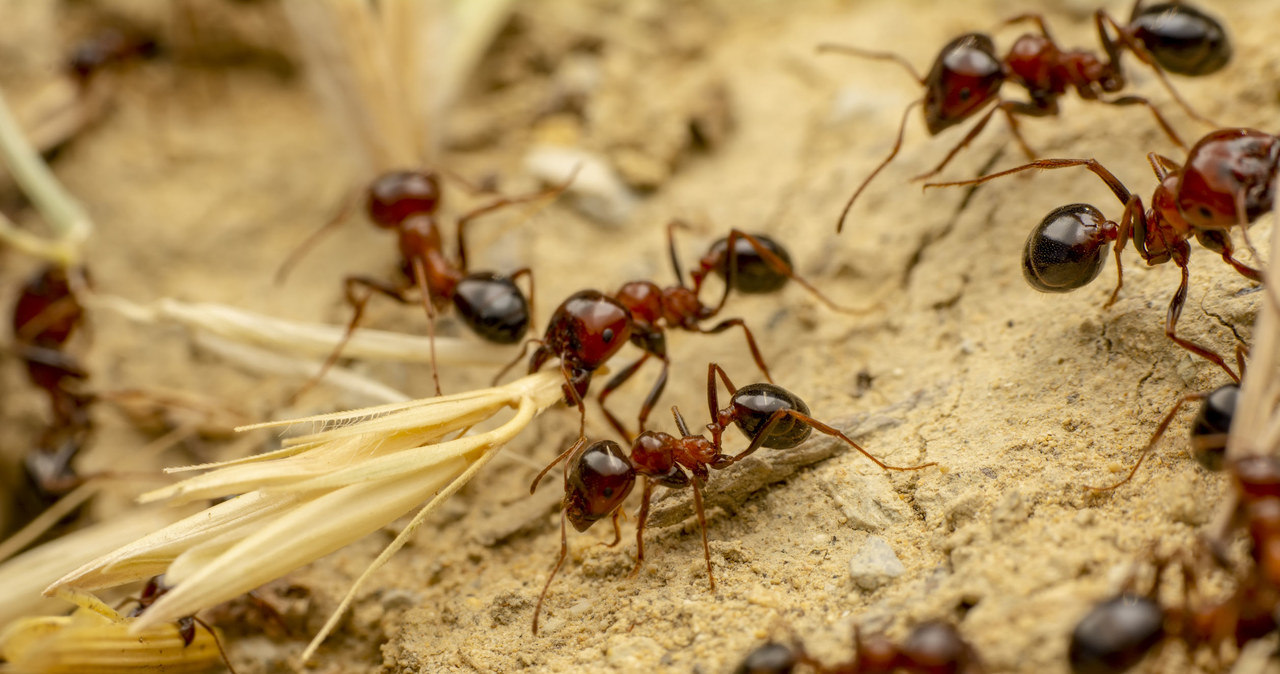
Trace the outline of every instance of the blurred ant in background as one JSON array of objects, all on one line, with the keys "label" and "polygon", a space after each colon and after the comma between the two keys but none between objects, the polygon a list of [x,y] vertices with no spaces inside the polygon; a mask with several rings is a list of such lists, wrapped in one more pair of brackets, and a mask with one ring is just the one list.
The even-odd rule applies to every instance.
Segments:
[{"label": "blurred ant in background", "polygon": [[806,666],[815,674],[888,674],[892,672],[903,672],[909,674],[978,674],[983,671],[981,661],[973,647],[964,640],[953,625],[933,619],[916,625],[901,645],[895,644],[881,633],[864,640],[858,627],[854,632],[854,656],[850,661],[825,666],[806,652],[802,644],[798,643],[790,647],[776,642],[769,642],[752,651],[734,670],[734,674],[792,674],[798,666]]},{"label": "blurred ant in background", "polygon": [[[1079,49],[1063,50],[1052,38],[1042,16],[1028,13],[1009,19],[1005,24],[1031,21],[1040,31],[1020,36],[1003,60],[997,57],[992,39],[984,33],[967,33],[946,44],[924,78],[901,55],[830,44],[819,45],[819,51],[834,51],[863,58],[898,63],[925,88],[924,96],[908,105],[891,152],[858,187],[846,203],[837,222],[838,234],[858,197],[872,181],[898,154],[911,109],[923,103],[926,125],[931,137],[987,109],[966,135],[934,169],[913,178],[918,181],[936,175],[983,130],[997,110],[1005,116],[1015,140],[1030,160],[1038,157],[1020,133],[1016,116],[1043,117],[1059,114],[1058,99],[1073,88],[1081,98],[1118,106],[1139,105],[1147,107],[1165,134],[1180,148],[1186,147],[1156,107],[1145,97],[1130,95],[1107,99],[1102,96],[1120,91],[1127,85],[1120,60],[1122,51],[1128,50],[1152,69],[1179,106],[1193,119],[1216,126],[1196,113],[1169,82],[1164,71],[1193,76],[1211,75],[1230,61],[1231,47],[1220,21],[1181,1],[1144,7],[1136,1],[1129,25],[1121,25],[1103,9],[1096,10],[1094,20],[1105,55],[1105,61],[1093,52]],[[1000,88],[1009,79],[1027,90],[1030,101],[1012,101],[1000,97]]]}]

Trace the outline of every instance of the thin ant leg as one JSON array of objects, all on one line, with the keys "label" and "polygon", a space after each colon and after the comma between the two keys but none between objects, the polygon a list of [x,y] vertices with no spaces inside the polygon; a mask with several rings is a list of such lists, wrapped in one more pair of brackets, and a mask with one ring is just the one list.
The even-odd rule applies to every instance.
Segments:
[{"label": "thin ant leg", "polygon": [[769,383],[774,383],[751,331],[742,318],[735,318],[725,320],[710,328],[696,327],[701,334],[717,334],[734,327],[741,327],[755,362]]},{"label": "thin ant leg", "polygon": [[459,268],[465,272],[467,268],[467,259],[465,239],[465,227],[469,222],[478,217],[509,206],[532,202],[540,199],[557,197],[565,191],[576,177],[579,168],[575,168],[568,178],[561,183],[539,191],[513,197],[502,197],[462,215],[457,219],[457,251]]},{"label": "thin ant leg", "polygon": [[[362,318],[368,303],[376,291],[403,304],[408,304],[412,302],[406,295],[407,289],[400,286],[394,286],[369,277],[359,276],[349,276],[344,279],[344,293],[346,301],[352,307],[353,312],[343,336],[318,371],[288,399],[291,404],[316,385],[337,362],[342,352],[352,337]],[[364,288],[364,294],[357,295],[357,288]]]},{"label": "thin ant leg", "polygon": [[535,606],[535,613],[533,618],[532,633],[536,636],[538,633],[538,627],[541,610],[545,599],[547,595],[552,582],[558,573],[567,557],[567,540],[566,515],[562,507],[560,518],[561,542],[560,553]]},{"label": "thin ant leg", "polygon": [[[1095,13],[1095,20],[1098,24],[1101,33],[1102,21],[1108,23],[1117,34],[1116,39],[1142,62],[1153,70],[1161,84],[1188,116],[1208,126],[1218,128],[1219,124],[1199,114],[1181,95],[1169,80],[1163,68],[1158,65],[1144,46],[1125,31],[1122,26],[1105,11],[1100,9]],[[1104,36],[1103,41],[1105,46],[1108,39]]]},{"label": "thin ant leg", "polygon": [[900,471],[914,471],[937,465],[937,462],[930,462],[916,466],[906,467],[893,466],[886,464],[872,455],[842,432],[814,418],[794,410],[784,410],[775,411],[766,423],[752,440],[747,449],[731,458],[727,465],[738,462],[756,451],[767,437],[774,426],[783,419],[790,417],[822,433],[840,439],[854,448],[882,469]]},{"label": "thin ant leg", "polygon": [[1186,301],[1188,289],[1189,273],[1185,261],[1178,263],[1181,271],[1181,282],[1169,306],[1166,321],[1165,332],[1166,336],[1183,348],[1206,359],[1222,368],[1234,382],[1239,383],[1241,377],[1233,372],[1221,356],[1214,352],[1176,335],[1176,325]]},{"label": "thin ant leg", "polygon": [[731,230],[728,243],[731,251],[733,249],[734,237],[740,238],[747,241],[758,255],[773,269],[804,288],[816,299],[830,310],[847,315],[864,315],[873,311],[880,307],[879,300],[867,307],[857,308],[843,306],[834,302],[808,281],[794,272],[793,268],[788,263],[759,241],[756,236],[735,229]]},{"label": "thin ant leg", "polygon": [[1117,283],[1103,308],[1108,310],[1117,301],[1119,293],[1123,286],[1123,271],[1122,252],[1128,241],[1132,238],[1137,249],[1145,256],[1146,252],[1145,243],[1145,234],[1147,227],[1145,212],[1140,198],[1136,195],[1131,195],[1126,204],[1124,212],[1117,230],[1117,237],[1113,249],[1117,273]]},{"label": "thin ant leg", "polygon": [[906,70],[915,81],[923,86],[926,81],[911,64],[902,56],[896,53],[867,50],[850,46],[831,43],[822,43],[817,46],[817,53],[838,53],[873,60],[886,61],[896,63]]},{"label": "thin ant leg", "polygon": [[707,525],[700,484],[701,480],[696,476],[690,481],[693,491],[695,507],[698,517],[706,565],[710,587],[710,591],[715,592],[715,584],[710,557],[709,546],[707,535]]},{"label": "thin ant leg", "polygon": [[1126,476],[1120,481],[1105,487],[1095,487],[1086,485],[1086,489],[1097,492],[1112,491],[1129,482],[1134,476],[1147,456],[1162,437],[1177,414],[1186,404],[1202,400],[1209,395],[1209,392],[1200,392],[1185,395],[1178,400],[1161,421],[1142,450],[1138,459]]},{"label": "thin ant leg", "polygon": [[709,417],[712,421],[706,426],[712,434],[712,440],[715,447],[720,447],[724,428],[718,421],[719,410],[718,403],[718,394],[715,383],[715,377],[718,373],[731,397],[738,390],[732,383],[723,369],[717,363],[710,363],[708,367],[707,390]]},{"label": "thin ant leg", "polygon": [[435,337],[436,312],[433,301],[433,297],[422,257],[413,257],[412,262],[413,274],[415,283],[418,289],[422,304],[427,313],[428,323],[428,333],[431,367],[436,396],[441,396],[442,392],[439,379],[439,368],[436,354]]},{"label": "thin ant leg", "polygon": [[[534,493],[537,487],[546,474],[558,464],[572,456],[577,450],[585,445],[586,441],[585,435],[580,429],[580,435],[573,445],[559,455],[536,475],[530,487],[530,494]],[[566,482],[567,480],[567,471],[566,473]],[[572,387],[569,388],[572,392]]]},{"label": "thin ant leg", "polygon": [[535,304],[535,288],[533,272],[529,267],[522,267],[511,273],[508,277],[513,283],[518,278],[523,276],[527,278],[528,282],[528,294],[527,299],[530,319],[528,330],[529,334],[537,334],[533,317],[536,317]]},{"label": "thin ant leg", "polygon": [[[488,184],[476,184],[462,175],[454,171],[444,168],[434,170],[439,173],[457,184],[470,194],[474,195],[491,194],[495,193],[495,189]],[[488,183],[494,181],[485,181]]]},{"label": "thin ant leg", "polygon": [[842,210],[837,222],[837,234],[841,233],[847,216],[856,200],[870,183],[896,156],[900,150],[911,111],[916,107],[923,103],[923,99],[917,99],[909,104],[903,114],[895,142],[890,152],[861,184],[849,199]]},{"label": "thin ant leg", "polygon": [[607,547],[615,547],[621,542],[621,532],[619,522],[620,517],[623,515],[623,508],[617,508],[612,516],[612,525],[615,535],[614,540],[608,543],[601,543]]},{"label": "thin ant leg", "polygon": [[1141,105],[1146,107],[1153,115],[1157,123],[1168,137],[1176,146],[1185,151],[1188,147],[1164,117],[1157,107],[1144,97],[1133,95],[1128,95],[1109,100],[1098,98],[1097,101],[1108,105],[1118,106]]},{"label": "thin ant leg", "polygon": [[662,365],[658,376],[642,404],[638,419],[639,427],[639,432],[644,432],[647,420],[658,400],[665,388],[667,382],[670,363],[669,359],[665,355],[660,358]]},{"label": "thin ant leg", "polygon": [[206,630],[211,636],[223,662],[230,674],[237,674],[229,659],[222,643],[212,626],[202,619],[194,615],[190,618]]},{"label": "thin ant leg", "polygon": [[519,354],[499,371],[492,381],[492,386],[497,386],[501,380],[511,369],[524,360],[528,347],[532,344],[539,344],[541,348],[545,348],[545,343],[542,339],[536,338],[531,338],[523,342]]},{"label": "thin ant leg", "polygon": [[637,516],[637,529],[636,533],[637,547],[637,559],[628,577],[634,578],[639,572],[644,560],[644,545],[643,534],[650,509],[653,486],[652,481],[646,476],[640,476],[645,481],[642,490],[642,504]]},{"label": "thin ant leg", "polygon": [[962,181],[931,183],[927,183],[922,187],[926,189],[940,187],[979,185],[1003,177],[1030,170],[1051,170],[1079,166],[1083,166],[1096,175],[1104,182],[1122,204],[1127,204],[1131,196],[1129,191],[1117,177],[1094,159],[1041,159],[1036,161],[1006,170],[972,179]]},{"label": "thin ant leg", "polygon": [[[597,400],[609,423],[629,445],[634,439],[618,418],[605,407],[606,400],[612,392],[619,388],[634,375],[652,355],[646,351],[636,360],[620,371],[609,380],[597,396]],[[643,432],[643,418],[648,416],[642,413],[642,420],[639,432]],[[665,375],[662,379],[662,383],[665,384]]]},{"label": "thin ant leg", "polygon": [[273,280],[274,285],[281,285],[290,273],[292,269],[324,236],[333,231],[349,217],[356,204],[358,195],[358,191],[349,191],[345,196],[337,211],[328,222],[308,236],[298,247],[294,249],[277,270]]},{"label": "thin ant leg", "polygon": [[1024,13],[1007,19],[1000,24],[1003,26],[1010,26],[1018,23],[1029,22],[1034,24],[1040,31],[1044,38],[1056,48],[1059,46],[1052,36],[1042,15],[1038,13]]},{"label": "thin ant leg", "polygon": [[667,233],[669,254],[673,269],[677,280],[677,284],[681,287],[686,287],[683,273],[681,268],[676,246],[674,233],[676,229],[689,229],[689,225],[680,219],[672,219],[667,226]]},{"label": "thin ant leg", "polygon": [[1058,112],[1056,101],[1051,103],[1051,107],[1041,107],[1030,104],[996,99],[998,103],[992,107],[971,127],[969,131],[934,168],[927,172],[913,177],[912,181],[926,180],[938,174],[963,150],[971,144],[986,126],[997,111],[1002,112],[1005,116],[1015,140],[1029,160],[1035,160],[1037,156],[1027,143],[1016,120],[1016,115],[1033,116],[1055,116]]},{"label": "thin ant leg", "polygon": [[1163,182],[1167,176],[1182,169],[1182,165],[1170,158],[1151,151],[1147,156],[1148,161],[1156,177],[1158,182]]}]

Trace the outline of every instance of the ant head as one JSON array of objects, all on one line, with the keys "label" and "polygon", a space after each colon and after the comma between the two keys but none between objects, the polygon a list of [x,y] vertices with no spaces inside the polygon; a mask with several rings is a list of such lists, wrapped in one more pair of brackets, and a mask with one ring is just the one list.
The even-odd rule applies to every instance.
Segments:
[{"label": "ant head", "polygon": [[794,652],[786,645],[774,642],[768,642],[749,653],[734,671],[734,674],[791,674],[799,660]]},{"label": "ant head", "polygon": [[366,208],[369,219],[379,227],[394,229],[409,216],[417,214],[432,214],[437,210],[441,197],[439,181],[433,172],[413,171],[392,171],[381,175],[368,187]]},{"label": "ant head", "polygon": [[[770,263],[756,248],[752,241],[742,236],[736,236],[734,240],[733,257],[736,261],[733,289],[746,294],[765,294],[774,292],[784,287],[790,277]],[[719,277],[727,280],[728,265],[730,260],[729,236],[718,240],[712,244],[705,258],[711,270]],[[791,258],[783,246],[769,237],[755,233],[752,237],[762,247],[784,262],[788,271],[792,268]]]},{"label": "ant head", "polygon": [[470,273],[461,279],[454,288],[453,301],[459,316],[478,336],[498,344],[513,344],[519,341],[528,329],[530,322],[530,313],[528,303],[520,288],[508,277],[486,272]]},{"label": "ant head", "polygon": [[[71,284],[67,269],[61,265],[49,264],[25,281],[13,310],[12,325],[15,339],[23,343],[53,348],[59,347],[65,343],[82,319],[84,311],[71,289]],[[84,274],[83,269],[75,273]]]},{"label": "ant head", "polygon": [[986,34],[970,33],[954,39],[943,48],[925,79],[926,92],[924,102],[926,122],[931,135],[935,135],[946,129],[967,119],[995,98],[1006,76],[1001,60],[997,57],[992,40]]},{"label": "ant head", "polygon": [[[732,395],[731,404],[734,421],[740,430],[749,438],[754,438],[763,431],[772,416],[778,411],[793,410],[808,417],[809,409],[802,399],[781,387],[768,383],[755,383],[740,388]],[[763,447],[775,449],[789,449],[797,446],[809,436],[812,430],[809,425],[792,416],[786,416],[775,423],[762,443]]]},{"label": "ant head", "polygon": [[616,442],[606,440],[593,443],[577,456],[569,467],[568,486],[564,499],[565,516],[578,532],[583,532],[597,521],[613,513],[628,496],[634,485],[636,472],[623,450]]},{"label": "ant head", "polygon": [[1203,401],[1191,426],[1190,435],[1192,452],[1197,461],[1207,469],[1216,472],[1222,470],[1225,459],[1226,437],[1230,430],[1239,392],[1239,385],[1231,383],[1214,390]]},{"label": "ant head", "polygon": [[1177,204],[1186,221],[1193,227],[1208,229],[1228,229],[1241,223],[1236,210],[1237,196],[1242,194],[1247,222],[1252,222],[1272,209],[1275,197],[1275,180],[1280,159],[1280,138],[1257,130],[1237,128],[1217,130],[1205,136],[1192,148],[1178,184]]},{"label": "ant head", "polygon": [[1191,76],[1207,75],[1216,72],[1228,63],[1232,54],[1232,48],[1222,24],[1214,18],[1189,5],[1178,2],[1166,2],[1144,7],[1136,6],[1129,28],[1135,38],[1140,41],[1160,67],[1167,72]]},{"label": "ant head", "polygon": [[576,369],[590,371],[597,369],[613,356],[629,340],[632,330],[630,315],[626,307],[617,301],[595,290],[584,290],[576,293],[563,302],[553,315],[547,327],[546,341],[554,352]]},{"label": "ant head", "polygon": [[1077,674],[1089,674],[1125,671],[1138,663],[1163,637],[1164,613],[1159,604],[1147,597],[1126,593],[1098,604],[1078,623],[1071,636],[1068,654],[1071,670]]},{"label": "ant head", "polygon": [[951,667],[964,672],[964,664],[976,659],[972,649],[951,624],[938,620],[932,620],[917,625],[908,636],[901,649],[904,658],[921,671],[952,671]]},{"label": "ant head", "polygon": [[1031,233],[1025,244],[1022,261],[1023,275],[1029,285],[1041,292],[1059,293],[1072,291],[1088,284],[1098,276],[1105,263],[1106,244],[1116,228],[1094,207],[1087,204],[1071,204],[1056,209],[1047,215]]}]

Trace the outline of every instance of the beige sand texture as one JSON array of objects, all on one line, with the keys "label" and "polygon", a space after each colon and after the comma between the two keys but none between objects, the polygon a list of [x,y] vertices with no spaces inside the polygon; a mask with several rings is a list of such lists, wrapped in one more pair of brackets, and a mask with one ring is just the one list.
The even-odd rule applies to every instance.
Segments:
[{"label": "beige sand texture", "polygon": [[[1176,347],[1162,334],[1165,309],[1179,280],[1172,264],[1149,268],[1126,250],[1124,288],[1113,308],[1102,308],[1114,284],[1114,262],[1087,288],[1065,296],[1036,294],[1021,279],[1019,255],[1029,229],[1057,205],[1089,201],[1116,219],[1123,209],[1097,178],[1078,169],[1007,179],[978,189],[922,190],[908,179],[930,168],[964,135],[956,128],[930,140],[916,112],[901,155],[863,195],[841,237],[832,232],[843,200],[889,149],[903,109],[920,91],[896,66],[815,53],[822,41],[896,50],[923,71],[946,42],[965,31],[996,31],[1002,18],[1042,10],[1062,44],[1097,47],[1090,2],[838,2],[549,0],[522,4],[481,64],[455,114],[442,164],[467,177],[496,176],[507,193],[533,189],[521,162],[534,143],[580,148],[608,160],[639,196],[622,224],[597,223],[561,202],[529,218],[513,212],[474,226],[475,268],[533,267],[540,327],[561,298],[582,287],[611,291],[629,279],[672,282],[663,224],[678,216],[694,226],[679,239],[684,268],[732,226],[785,242],[800,273],[840,304],[880,306],[857,318],[832,312],[794,284],[775,295],[732,298],[724,312],[750,324],[777,383],[805,398],[816,417],[846,430],[870,452],[897,466],[936,461],[940,469],[891,474],[821,436],[795,452],[764,451],[710,479],[707,515],[716,589],[710,592],[689,492],[661,497],[640,573],[634,577],[634,516],[613,548],[607,523],[569,537],[569,559],[546,598],[541,635],[529,634],[534,605],[558,550],[558,476],[529,497],[529,479],[577,435],[576,413],[548,412],[374,577],[311,666],[317,672],[729,672],[756,644],[794,632],[826,662],[850,659],[853,625],[899,638],[924,619],[953,620],[993,672],[1066,672],[1067,635],[1093,602],[1114,592],[1150,547],[1190,548],[1228,486],[1187,456],[1185,412],[1130,485],[1100,496],[1084,489],[1121,478],[1166,410],[1183,394],[1225,384],[1224,372]],[[304,84],[256,47],[246,59],[153,61],[117,74],[121,90],[110,112],[57,157],[55,171],[89,208],[99,227],[88,258],[99,290],[141,301],[162,297],[223,302],[282,317],[339,322],[347,317],[339,279],[355,272],[391,278],[397,263],[392,239],[356,218],[311,252],[282,287],[271,282],[277,264],[359,184],[350,154]],[[192,389],[256,418],[330,410],[355,402],[318,391],[291,409],[279,404],[299,382],[262,377],[192,347],[182,331],[144,326],[96,313],[86,351],[98,386]],[[1237,0],[1210,9],[1229,26],[1236,53],[1228,69],[1205,79],[1173,78],[1200,113],[1224,124],[1274,130],[1280,103],[1280,2]],[[1185,157],[1139,107],[1115,108],[1066,97],[1060,117],[1024,121],[1026,138],[1043,157],[1096,157],[1145,199],[1155,187],[1146,153]],[[299,625],[292,641],[228,626],[232,661],[241,673],[285,671],[355,577],[397,530],[393,526],[276,583],[267,591]],[[1248,338],[1262,295],[1210,252],[1193,245],[1190,292],[1179,333],[1226,355]],[[761,379],[737,330],[714,336],[670,333],[671,381],[650,426],[674,433],[667,408],[674,403],[696,427],[706,422],[706,364],[717,361],[739,385]],[[11,358],[0,367],[0,445],[11,462],[38,437],[42,403]],[[998,118],[942,175],[958,180],[1024,160]],[[1188,141],[1208,131],[1177,108],[1150,73],[1126,55],[1133,92],[1150,97]],[[146,440],[108,410],[85,461],[120,455]],[[1172,645],[1141,671],[1226,671],[1230,661]],[[362,369],[416,396],[432,392],[427,368],[376,364]],[[371,310],[371,326],[422,333],[422,311],[385,302]],[[850,562],[887,549],[902,564],[897,577],[854,579]],[[628,420],[658,370],[651,365],[609,401]],[[34,262],[6,250],[0,270],[6,289],[34,269]],[[488,380],[487,371],[444,373],[447,392]],[[285,29],[267,8],[243,8],[257,30]],[[450,188],[446,219],[479,201]],[[593,410],[587,434],[607,438],[609,428]],[[1271,216],[1250,231],[1265,250]],[[1002,54],[1022,28],[995,32]],[[13,87],[40,79],[15,67]],[[746,440],[731,430],[726,450],[740,451]]]}]

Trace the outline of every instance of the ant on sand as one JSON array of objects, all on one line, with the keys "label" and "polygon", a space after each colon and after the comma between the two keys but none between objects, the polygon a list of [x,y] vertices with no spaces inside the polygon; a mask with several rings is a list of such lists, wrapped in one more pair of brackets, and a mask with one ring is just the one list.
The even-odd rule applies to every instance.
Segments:
[{"label": "ant on sand", "polygon": [[[581,533],[606,516],[612,516],[616,545],[622,537],[618,524],[623,502],[632,491],[637,477],[644,478],[641,507],[637,516],[637,559],[632,574],[637,573],[644,561],[643,535],[654,485],[673,489],[691,487],[701,532],[710,589],[715,588],[706,529],[706,521],[701,492],[712,470],[723,470],[751,455],[759,448],[790,449],[799,446],[815,430],[845,442],[884,470],[913,471],[935,466],[936,461],[908,467],[891,466],[880,461],[839,430],[813,418],[802,398],[772,383],[755,383],[737,389],[720,366],[714,363],[708,365],[707,398],[710,421],[705,427],[712,437],[692,433],[677,407],[671,409],[681,438],[657,431],[644,431],[634,441],[629,453],[610,439],[589,444],[582,436],[565,453],[571,456],[564,478],[564,494],[560,519],[561,545],[559,557],[537,601],[532,628],[536,635],[541,608],[550,587],[568,554],[566,521]],[[722,447],[723,432],[734,425],[751,441],[747,448],[738,454],[724,454]],[[731,395],[728,404],[721,409],[718,402],[717,375]],[[557,458],[535,478],[535,484],[561,459]]]},{"label": "ant on sand", "polygon": [[1058,293],[1082,288],[1098,276],[1105,262],[1105,248],[1111,242],[1117,268],[1117,284],[1103,308],[1109,308],[1116,300],[1123,283],[1121,252],[1130,241],[1148,266],[1172,261],[1181,271],[1181,282],[1168,306],[1164,334],[1181,347],[1221,367],[1235,383],[1241,379],[1217,353],[1177,335],[1176,326],[1187,298],[1189,277],[1188,262],[1191,250],[1188,240],[1194,237],[1205,247],[1220,254],[1224,262],[1250,281],[1262,283],[1262,273],[1235,258],[1229,230],[1237,225],[1247,239],[1246,227],[1274,208],[1276,175],[1280,167],[1280,138],[1261,131],[1244,128],[1228,128],[1209,133],[1192,146],[1184,165],[1153,152],[1146,155],[1159,183],[1152,193],[1150,208],[1145,208],[1140,196],[1132,193],[1108,170],[1094,159],[1045,159],[971,180],[924,185],[928,187],[976,185],[1024,171],[1084,167],[1099,177],[1125,207],[1119,223],[1106,219],[1095,206],[1077,203],[1054,209],[1031,233],[1024,248],[1022,264],[1025,279],[1036,291]]},{"label": "ant on sand", "polygon": [[797,666],[806,665],[815,674],[887,674],[891,672],[904,672],[910,674],[976,674],[984,670],[973,647],[964,640],[954,626],[944,621],[932,620],[916,625],[901,645],[895,644],[881,633],[867,639],[863,638],[859,629],[855,627],[854,634],[855,655],[850,661],[829,665],[825,665],[809,655],[800,643],[790,647],[776,642],[766,643],[748,654],[735,670],[734,674],[792,674]]},{"label": "ant on sand", "polygon": [[[891,153],[867,176],[848,200],[837,221],[837,234],[842,230],[850,209],[867,186],[898,154],[911,110],[921,103],[930,137],[987,110],[935,168],[912,179],[921,180],[934,176],[977,137],[998,110],[1005,116],[1015,140],[1030,160],[1038,157],[1020,133],[1016,116],[1043,117],[1059,115],[1059,99],[1073,88],[1081,98],[1118,106],[1141,105],[1148,108],[1165,134],[1180,148],[1187,147],[1157,109],[1146,97],[1129,95],[1108,99],[1102,96],[1121,91],[1127,83],[1119,58],[1126,49],[1151,68],[1180,107],[1192,118],[1216,126],[1196,113],[1166,78],[1165,72],[1197,76],[1210,74],[1224,67],[1231,57],[1231,46],[1219,21],[1184,2],[1162,3],[1145,7],[1136,0],[1129,25],[1122,25],[1101,8],[1095,12],[1094,21],[1107,59],[1083,49],[1063,50],[1053,39],[1042,16],[1028,13],[1011,18],[1005,24],[1032,22],[1040,31],[1020,36],[1003,60],[997,56],[992,38],[982,33],[966,33],[945,45],[924,78],[901,55],[832,44],[819,45],[819,51],[834,51],[863,58],[897,63],[926,89],[923,97],[907,105]],[[1027,90],[1030,101],[1012,101],[1000,97],[1000,88],[1009,79]]]}]

